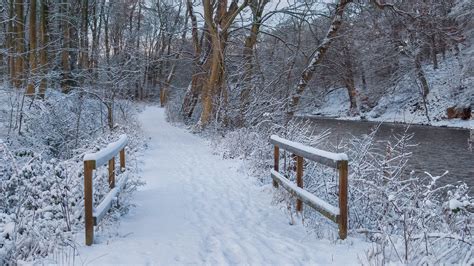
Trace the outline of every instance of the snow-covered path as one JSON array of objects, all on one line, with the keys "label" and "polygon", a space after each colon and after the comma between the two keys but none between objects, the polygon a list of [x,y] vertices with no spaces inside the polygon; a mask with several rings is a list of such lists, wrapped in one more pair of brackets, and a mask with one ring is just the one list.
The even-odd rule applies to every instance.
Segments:
[{"label": "snow-covered path", "polygon": [[118,236],[104,239],[90,247],[81,247],[79,251],[80,261],[89,264],[155,264],[159,265],[204,264],[222,265],[233,264],[271,265],[278,264],[357,264],[362,248],[357,245],[351,245],[349,240],[342,244],[335,244],[327,240],[321,240],[307,234],[302,226],[289,226],[287,217],[281,210],[271,204],[271,192],[256,185],[254,181],[236,170],[240,162],[222,159],[213,154],[207,142],[183,129],[174,127],[166,122],[163,109],[148,106],[140,117],[145,132],[150,138],[149,147],[144,155],[143,176],[147,184],[136,192],[133,200],[136,205],[130,213],[121,218],[117,231]]}]

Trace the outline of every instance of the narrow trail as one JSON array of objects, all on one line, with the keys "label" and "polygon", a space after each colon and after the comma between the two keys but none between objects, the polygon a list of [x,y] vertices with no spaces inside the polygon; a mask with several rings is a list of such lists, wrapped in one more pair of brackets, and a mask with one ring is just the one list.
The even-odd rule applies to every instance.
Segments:
[{"label": "narrow trail", "polygon": [[120,219],[117,230],[117,235],[107,239],[101,238],[99,242],[90,247],[80,247],[79,252],[80,260],[86,264],[149,264],[162,265],[203,264],[222,265],[235,264],[268,265],[295,264],[316,265],[339,264],[359,264],[358,256],[363,257],[363,248],[349,240],[342,244],[335,244],[328,240],[321,240],[307,234],[301,225],[289,226],[287,217],[281,210],[271,204],[271,194],[255,184],[252,180],[237,171],[238,161],[224,160],[213,154],[207,142],[183,129],[172,126],[166,122],[164,110],[154,107],[148,107],[140,116],[144,131],[149,138],[149,146],[143,157],[143,177],[147,184],[134,194],[133,203],[137,205],[126,215]]}]

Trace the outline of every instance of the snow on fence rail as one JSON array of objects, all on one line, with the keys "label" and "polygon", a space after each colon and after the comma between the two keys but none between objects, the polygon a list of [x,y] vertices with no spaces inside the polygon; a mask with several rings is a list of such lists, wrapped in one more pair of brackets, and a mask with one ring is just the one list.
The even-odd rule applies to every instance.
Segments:
[{"label": "snow on fence rail", "polygon": [[[84,189],[85,223],[85,241],[88,246],[92,245],[94,236],[94,226],[97,225],[111,207],[113,201],[125,185],[127,181],[127,176],[123,176],[115,185],[115,157],[119,153],[120,161],[120,168],[122,172],[125,171],[125,147],[128,143],[128,139],[126,135],[121,135],[117,141],[109,144],[103,149],[95,153],[86,154],[83,159],[84,163]],[[108,161],[108,167],[109,177],[108,179],[110,190],[96,208],[93,207],[93,181],[92,183],[93,170],[107,163]]]},{"label": "snow on fence rail", "polygon": [[[347,230],[348,210],[347,203],[348,181],[348,156],[343,153],[334,153],[318,149],[272,135],[269,140],[274,146],[274,168],[271,172],[274,187],[282,186],[291,194],[297,198],[296,207],[296,211],[302,211],[303,202],[316,210],[334,222],[338,224],[339,228],[339,238],[344,240],[347,236]],[[335,207],[318,197],[303,189],[303,174],[304,158],[339,170],[339,206]],[[279,150],[280,148],[294,154],[296,162],[296,184],[291,183],[286,177],[279,173],[279,161],[280,155]]]}]

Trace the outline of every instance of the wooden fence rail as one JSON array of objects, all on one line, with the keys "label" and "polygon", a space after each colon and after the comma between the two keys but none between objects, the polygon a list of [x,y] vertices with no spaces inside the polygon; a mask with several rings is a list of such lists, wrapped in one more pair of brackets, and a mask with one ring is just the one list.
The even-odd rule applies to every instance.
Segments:
[{"label": "wooden fence rail", "polygon": [[[125,185],[127,180],[127,176],[122,177],[116,184],[115,175],[115,156],[120,155],[120,168],[122,172],[125,171],[125,147],[128,143],[128,139],[126,135],[121,135],[118,141],[111,143],[103,149],[95,153],[87,154],[83,157],[84,165],[84,198],[85,220],[85,242],[88,246],[92,245],[94,237],[94,226],[97,225],[111,207],[113,201],[121,190]],[[108,163],[108,181],[110,190],[95,209],[93,206],[93,171],[99,167]]]},{"label": "wooden fence rail", "polygon": [[[281,138],[275,135],[271,135],[270,141],[274,146],[274,168],[271,172],[274,187],[278,187],[280,185],[285,188],[288,192],[297,198],[296,207],[296,211],[302,211],[303,203],[307,204],[334,222],[338,224],[339,228],[339,238],[344,240],[347,236],[348,210],[347,204],[348,184],[348,158],[346,154],[342,153],[334,153],[321,150]],[[339,206],[335,207],[307,191],[303,189],[303,167],[305,158],[312,161],[334,168],[339,169]],[[295,156],[296,164],[296,185],[289,181],[286,177],[279,173],[279,165],[280,149],[290,152]]]}]

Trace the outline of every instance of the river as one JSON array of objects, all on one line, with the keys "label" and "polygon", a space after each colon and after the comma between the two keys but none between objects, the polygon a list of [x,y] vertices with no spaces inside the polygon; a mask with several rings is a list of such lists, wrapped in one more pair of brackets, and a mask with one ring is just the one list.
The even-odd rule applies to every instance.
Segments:
[{"label": "river", "polygon": [[[464,129],[415,125],[410,125],[408,129],[408,133],[414,133],[411,142],[418,145],[410,148],[412,155],[410,159],[408,167],[418,173],[426,171],[434,175],[442,175],[446,170],[450,172],[438,181],[440,185],[457,183],[459,181],[465,182],[470,188],[470,193],[474,192],[474,144],[469,142],[471,133],[469,129]],[[332,144],[336,144],[339,140],[348,138],[352,135],[357,137],[368,133],[380,123],[375,122],[338,120],[329,118],[319,118],[311,117],[306,119],[315,122],[315,133],[319,133],[329,129],[331,133],[328,139]],[[377,141],[383,141],[388,139],[395,134],[402,134],[406,129],[408,125],[388,123],[382,123],[375,137]]]}]

